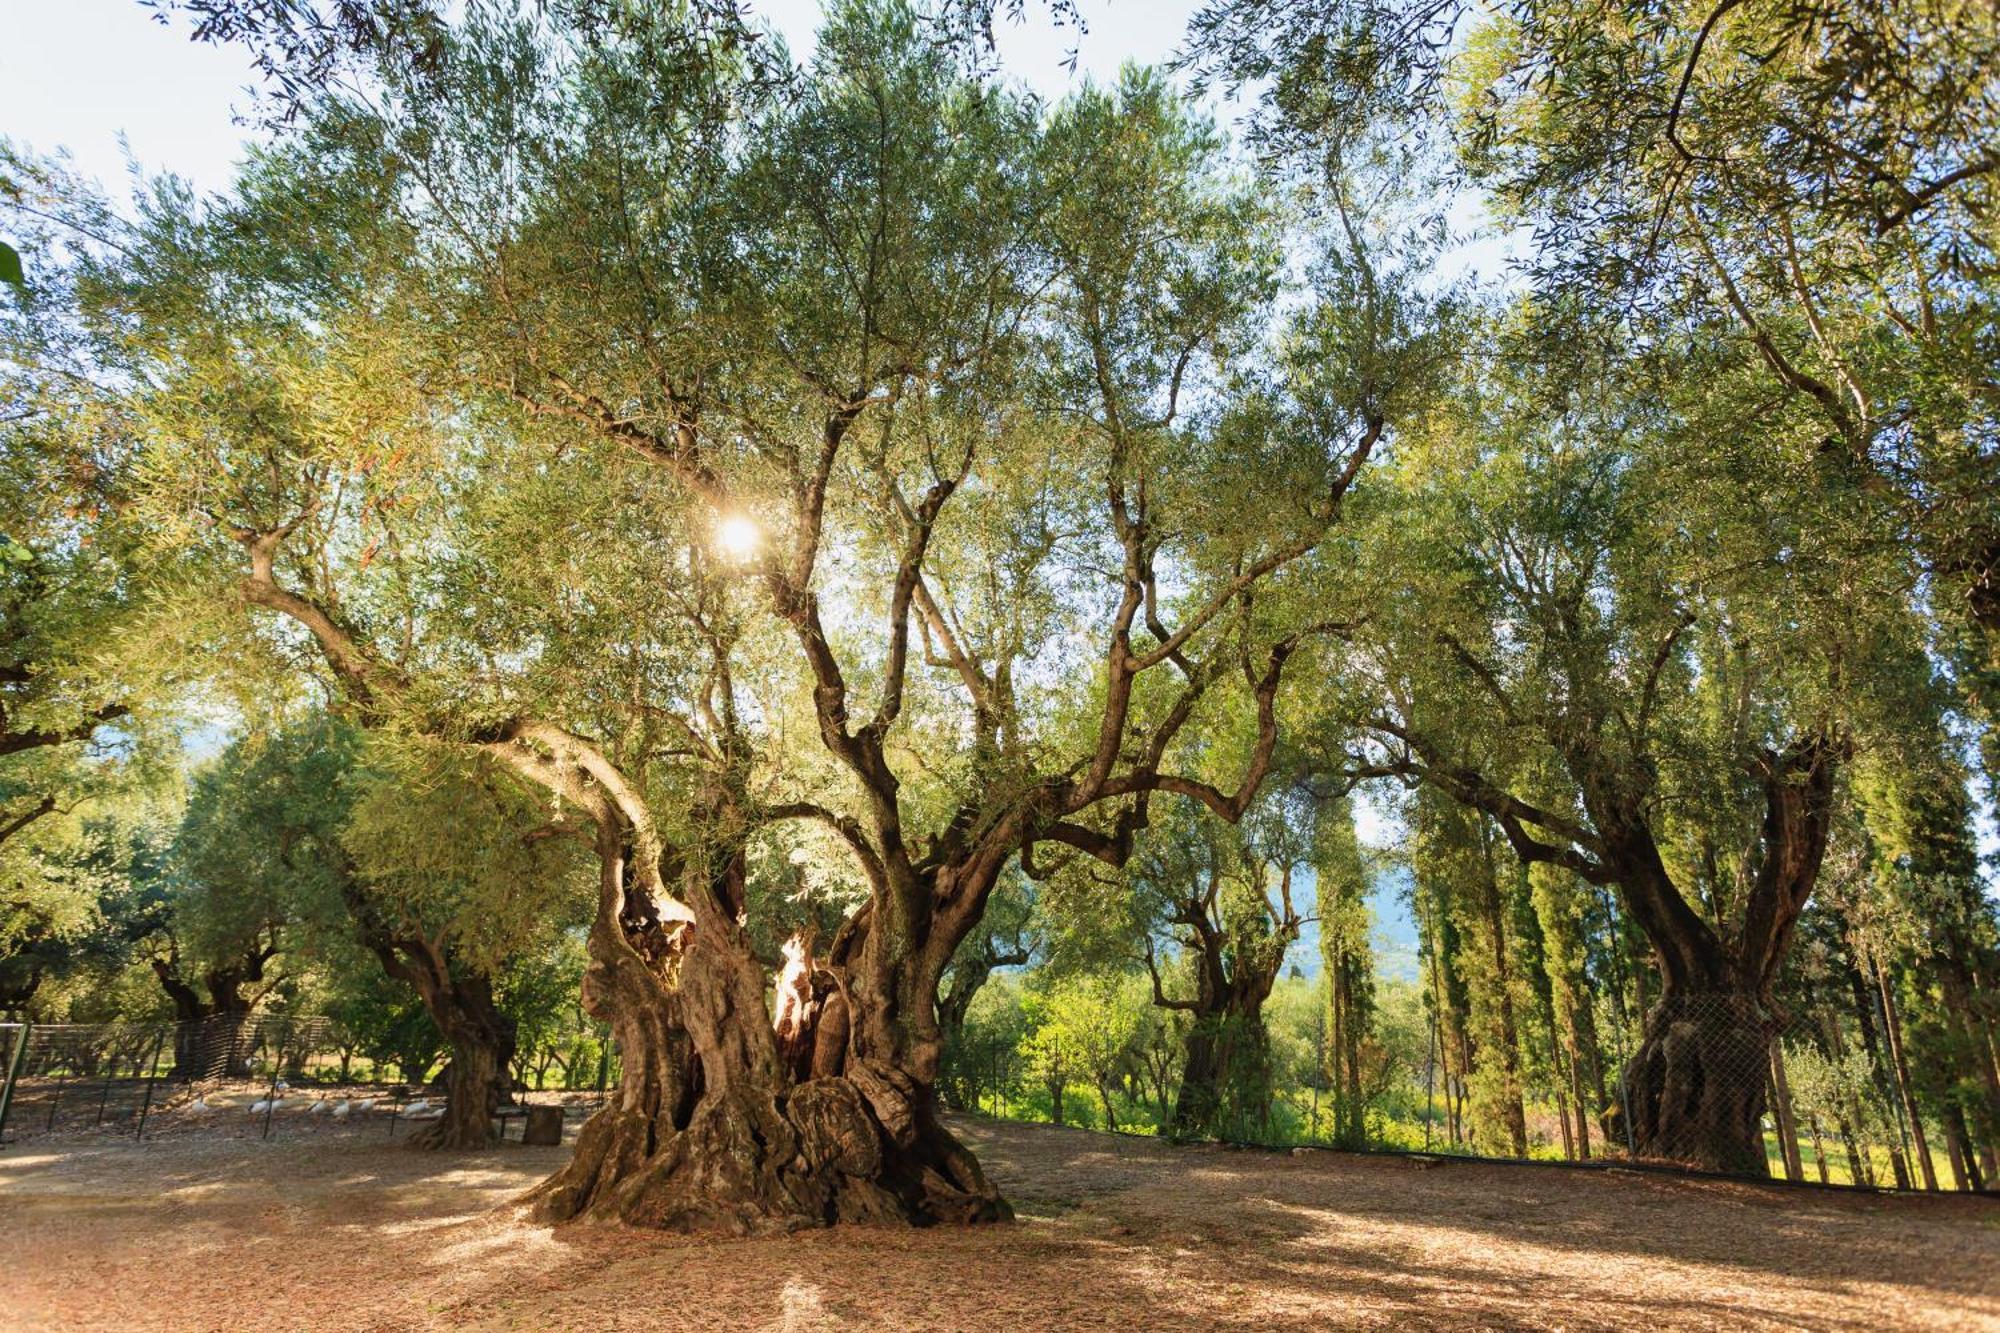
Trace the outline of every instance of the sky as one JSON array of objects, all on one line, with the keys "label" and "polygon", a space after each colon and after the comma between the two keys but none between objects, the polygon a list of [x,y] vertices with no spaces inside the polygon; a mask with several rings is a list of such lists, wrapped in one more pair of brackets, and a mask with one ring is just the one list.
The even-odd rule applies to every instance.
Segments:
[{"label": "sky", "polygon": [[[173,171],[205,191],[225,188],[247,132],[233,114],[249,102],[244,90],[254,77],[247,55],[237,48],[192,43],[184,17],[164,27],[133,0],[14,0],[7,8],[6,41],[0,44],[0,134],[44,153],[66,147],[82,171],[118,192],[129,154],[149,172]],[[1173,53],[1197,0],[1080,0],[1088,31],[1058,29],[1033,10],[1025,23],[997,22],[996,38],[1003,69],[1048,99],[1056,99],[1086,76],[1108,82],[1127,59],[1156,63]],[[810,53],[819,13],[818,0],[754,0],[753,11],[781,31],[797,57]],[[1074,74],[1063,66],[1072,48],[1078,55]]]}]

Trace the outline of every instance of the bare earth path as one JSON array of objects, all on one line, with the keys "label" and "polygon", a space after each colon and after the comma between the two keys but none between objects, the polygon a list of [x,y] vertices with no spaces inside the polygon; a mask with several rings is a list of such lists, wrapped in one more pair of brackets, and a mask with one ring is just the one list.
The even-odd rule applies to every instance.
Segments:
[{"label": "bare earth path", "polygon": [[364,1133],[265,1143],[222,1130],[147,1143],[23,1144],[0,1153],[0,1328],[13,1329],[882,1329],[1251,1329],[1353,1327],[1626,1329],[2000,1327],[2000,1201],[1819,1194],[1636,1175],[1453,1164],[1432,1167],[1327,1153],[1272,1157],[973,1120],[963,1127],[1022,1215],[1019,1225],[968,1232],[849,1229],[767,1240],[707,1242],[593,1227],[551,1232],[521,1224],[509,1202],[567,1151],[509,1146],[488,1155],[440,1157],[404,1151]]}]

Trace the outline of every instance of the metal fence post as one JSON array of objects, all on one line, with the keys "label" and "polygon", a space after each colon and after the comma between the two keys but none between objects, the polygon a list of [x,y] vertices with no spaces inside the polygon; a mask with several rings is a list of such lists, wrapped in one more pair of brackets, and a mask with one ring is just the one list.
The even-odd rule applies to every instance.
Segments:
[{"label": "metal fence post", "polygon": [[106,1051],[106,1075],[100,1095],[100,1100],[95,1122],[95,1126],[101,1126],[108,1103],[108,1099],[112,1084],[115,1078],[117,1054],[115,1047]]},{"label": "metal fence post", "polygon": [[74,1057],[66,1053],[61,1057],[64,1061],[64,1073],[58,1077],[44,1132],[52,1132],[55,1124],[63,1094],[70,1076],[70,1060]]},{"label": "metal fence post", "polygon": [[167,1034],[167,1028],[162,1027],[156,1038],[148,1073],[134,1138],[142,1140],[146,1120],[149,1113],[157,1075],[157,1068]]},{"label": "metal fence post", "polygon": [[7,1066],[4,1085],[0,1085],[0,1143],[4,1143],[4,1132],[20,1069],[24,1062],[32,1025],[24,1019],[20,1024],[14,1047]]}]

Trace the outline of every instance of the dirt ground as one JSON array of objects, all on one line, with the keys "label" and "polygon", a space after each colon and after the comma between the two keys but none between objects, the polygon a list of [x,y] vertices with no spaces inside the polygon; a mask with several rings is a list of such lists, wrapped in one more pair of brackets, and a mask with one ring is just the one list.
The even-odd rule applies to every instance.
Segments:
[{"label": "dirt ground", "polygon": [[263,1142],[233,1124],[148,1142],[23,1142],[0,1155],[0,1327],[10,1330],[549,1329],[745,1330],[986,1329],[1556,1328],[2000,1328],[2000,1201],[1819,1193],[1643,1175],[1310,1154],[1288,1156],[1168,1145],[1039,1127],[971,1121],[961,1126],[1021,1214],[1015,1225],[967,1231],[846,1228],[782,1239],[709,1242],[602,1227],[536,1228],[520,1222],[511,1201],[568,1150],[507,1145],[488,1154],[444,1156],[407,1151],[366,1130]]}]

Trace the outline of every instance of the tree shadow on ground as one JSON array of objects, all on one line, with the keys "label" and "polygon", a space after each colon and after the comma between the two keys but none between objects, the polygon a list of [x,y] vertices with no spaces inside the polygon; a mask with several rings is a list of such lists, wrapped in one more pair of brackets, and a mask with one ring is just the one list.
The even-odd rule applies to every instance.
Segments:
[{"label": "tree shadow on ground", "polygon": [[[1269,1291],[1290,1285],[1308,1293],[1331,1281],[1389,1283],[1379,1295],[1405,1309],[1409,1289],[1427,1289],[1443,1309],[1473,1290],[1546,1323],[1579,1291],[1626,1327],[1652,1312],[1797,1324],[1802,1292],[1820,1296],[1812,1324],[1878,1325],[1886,1287],[1941,1309],[2000,1315],[2000,1212],[1989,1198],[1825,1194],[1753,1183],[1444,1161],[1430,1167],[1407,1159],[1314,1151],[1301,1156],[1029,1128],[997,1122],[961,1122],[961,1131],[1020,1208],[1090,1213],[1109,1234],[1129,1233],[1131,1246],[1227,1253],[1232,1280]],[[1679,1273],[1729,1290],[1728,1301],[1709,1300],[1685,1283],[1654,1297],[1644,1291]]]},{"label": "tree shadow on ground", "polygon": [[[1425,1170],[1400,1159],[1317,1153],[1293,1157],[968,1120],[958,1126],[1022,1214],[1017,1225],[966,1229],[839,1228],[791,1236],[715,1241],[585,1224],[552,1230],[528,1225],[515,1205],[521,1191],[561,1162],[564,1150],[508,1147],[486,1153],[419,1154],[373,1139],[285,1145],[233,1139],[157,1146],[108,1145],[37,1157],[0,1154],[0,1239],[34,1256],[14,1297],[51,1326],[195,1328],[250,1299],[291,1327],[533,1327],[754,1329],[995,1328],[1241,1329],[1346,1327],[1879,1327],[2000,1322],[2000,1229],[1989,1201],[1806,1194],[1717,1182],[1452,1163]],[[166,1308],[133,1293],[187,1291],[188,1301]]]}]

